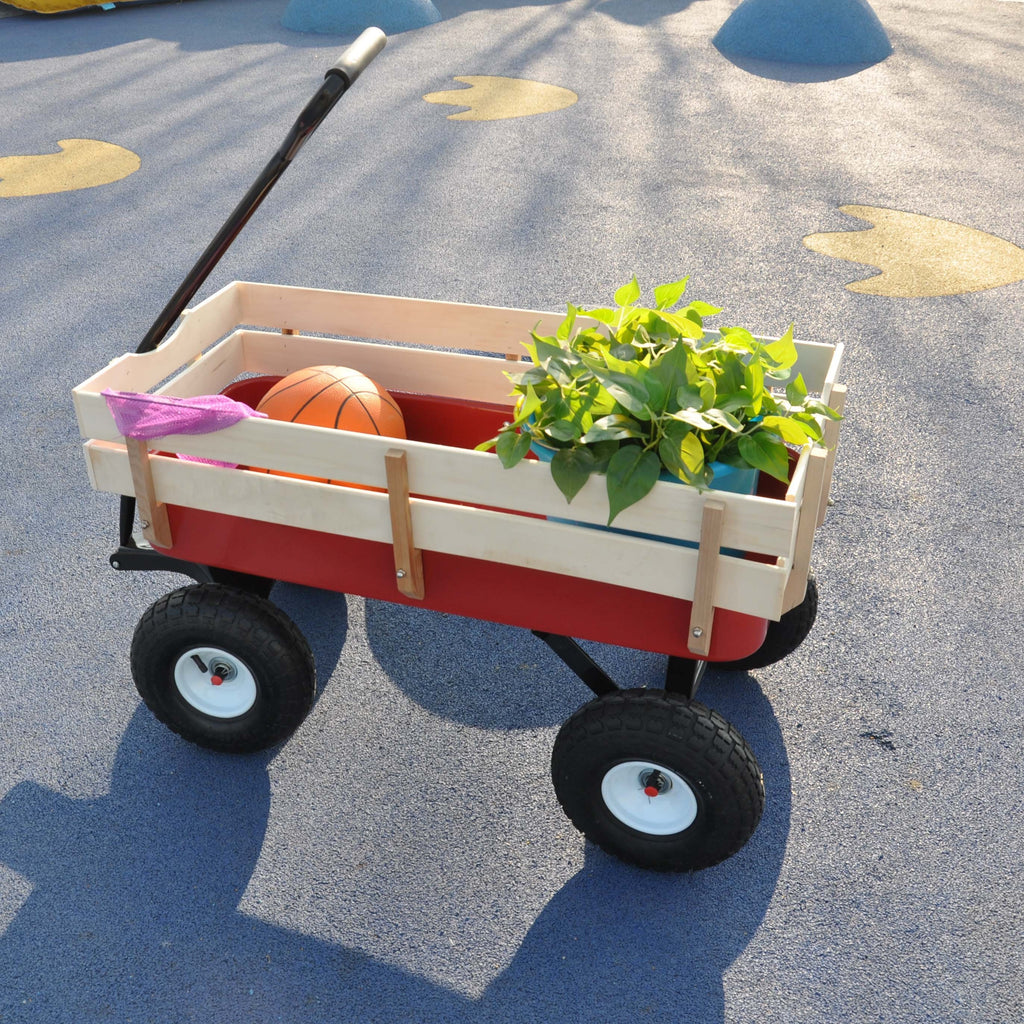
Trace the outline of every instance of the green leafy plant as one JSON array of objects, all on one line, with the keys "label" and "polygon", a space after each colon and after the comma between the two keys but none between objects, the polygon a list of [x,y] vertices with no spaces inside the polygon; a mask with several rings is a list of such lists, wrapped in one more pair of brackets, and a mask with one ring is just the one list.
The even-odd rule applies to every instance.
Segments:
[{"label": "green leafy plant", "polygon": [[514,419],[477,450],[494,450],[508,469],[523,459],[535,441],[554,450],[550,463],[553,479],[569,503],[594,473],[606,475],[610,524],[620,512],[648,494],[664,470],[700,490],[713,485],[715,463],[752,467],[786,482],[790,466],[787,445],[821,440],[823,418],[840,418],[820,400],[810,396],[800,374],[785,384],[798,357],[791,327],[780,339],[764,342],[742,327],[728,327],[706,336],[703,320],[722,311],[698,300],[678,309],[689,278],[655,287],[653,307],[639,306],[641,289],[635,278],[615,292],[613,308],[582,309],[569,303],[566,317],[553,337],[531,332],[532,341],[523,343],[530,361],[521,372],[508,373],[517,397]]}]

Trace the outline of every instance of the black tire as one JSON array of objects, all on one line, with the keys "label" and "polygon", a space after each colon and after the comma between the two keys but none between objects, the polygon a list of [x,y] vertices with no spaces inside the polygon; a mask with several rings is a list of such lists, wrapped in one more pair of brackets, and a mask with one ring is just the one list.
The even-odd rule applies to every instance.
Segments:
[{"label": "black tire", "polygon": [[208,567],[214,583],[231,586],[263,598],[268,598],[276,582],[274,579],[215,567]]},{"label": "black tire", "polygon": [[715,668],[730,671],[749,671],[769,666],[785,658],[799,647],[809,634],[816,620],[818,605],[818,592],[814,575],[808,574],[806,595],[802,602],[784,614],[778,622],[770,621],[764,643],[758,650],[748,657],[730,662],[713,663]]},{"label": "black tire", "polygon": [[[555,741],[552,757],[552,776],[557,798],[575,827],[599,847],[622,860],[649,869],[680,872],[707,868],[738,852],[754,832],[763,813],[764,791],[761,769],[745,740],[721,715],[699,703],[665,691],[637,689],[605,694],[581,708],[564,723]],[[652,783],[660,789],[655,797],[645,795]]]},{"label": "black tire", "polygon": [[307,642],[290,618],[273,604],[249,593],[217,584],[202,584],[181,588],[155,602],[138,622],[131,648],[131,670],[139,695],[157,718],[180,736],[203,747],[225,752],[248,753],[271,747],[291,735],[309,713],[315,694],[315,664]]}]

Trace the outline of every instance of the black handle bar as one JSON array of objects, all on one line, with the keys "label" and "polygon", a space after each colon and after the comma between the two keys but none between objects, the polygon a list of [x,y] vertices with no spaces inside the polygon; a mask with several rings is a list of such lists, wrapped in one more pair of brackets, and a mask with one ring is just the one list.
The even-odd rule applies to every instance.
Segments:
[{"label": "black handle bar", "polygon": [[[343,52],[334,66],[326,73],[324,83],[302,111],[282,145],[229,217],[148,331],[136,350],[139,354],[154,351],[300,149],[342,96],[385,45],[386,35],[379,28],[368,28]],[[126,547],[131,546],[136,502],[131,496],[121,496],[119,522],[120,545]]]},{"label": "black handle bar", "polygon": [[369,63],[384,48],[386,35],[379,28],[368,28],[344,51],[336,63],[326,74],[324,83],[302,111],[282,145],[229,217],[148,331],[136,350],[139,354],[151,351],[157,347],[221,258],[306,141]]}]

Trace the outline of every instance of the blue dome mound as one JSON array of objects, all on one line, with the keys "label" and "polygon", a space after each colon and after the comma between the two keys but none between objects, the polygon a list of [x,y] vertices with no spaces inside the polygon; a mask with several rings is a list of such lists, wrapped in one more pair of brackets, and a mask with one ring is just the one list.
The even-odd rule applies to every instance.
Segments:
[{"label": "blue dome mound", "polygon": [[290,0],[282,19],[282,26],[293,31],[327,34],[357,34],[368,27],[377,27],[388,33],[396,33],[418,28],[441,21],[441,14],[430,0]]},{"label": "blue dome mound", "polygon": [[866,0],[743,0],[726,21],[713,39],[713,44],[725,55],[806,64],[837,65],[862,63],[871,65],[887,58],[893,51],[885,30]]}]

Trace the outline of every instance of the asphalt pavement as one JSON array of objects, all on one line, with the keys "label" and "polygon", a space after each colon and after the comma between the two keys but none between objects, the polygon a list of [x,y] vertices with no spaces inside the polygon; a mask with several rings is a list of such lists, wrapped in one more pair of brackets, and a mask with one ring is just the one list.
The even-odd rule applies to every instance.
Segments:
[{"label": "asphalt pavement", "polygon": [[[768,806],[754,838],[731,860],[696,875],[666,876],[624,866],[585,842],[560,811],[547,774],[555,730],[591,693],[528,631],[287,585],[272,594],[311,640],[321,684],[312,714],[288,742],[266,754],[235,758],[193,748],[159,724],[137,698],[127,663],[131,635],[146,606],[184,581],[174,575],[117,573],[106,562],[117,541],[116,499],[89,489],[70,389],[137,342],[270,156],[349,38],[292,32],[280,25],[287,0],[190,0],[50,16],[5,16],[0,37],[0,1023],[141,1022],[600,1022],[604,1024],[1016,1024],[1024,1019],[1024,811],[1022,334],[1024,218],[1024,4],[1010,0],[874,0],[894,53],[874,66],[816,66],[729,59],[710,42],[736,4],[724,0],[435,0],[440,22],[397,34],[319,130],[203,287],[199,298],[236,279],[541,309],[602,303],[635,274],[646,288],[691,274],[690,295],[723,307],[722,322],[846,346],[847,405],[831,506],[814,552],[821,607],[811,637],[783,663],[748,674],[711,671],[699,694],[745,735],[763,768]],[[643,651],[641,622],[636,650],[587,645],[623,686],[658,685],[664,659]],[[813,239],[872,227],[848,206],[883,211],[854,263]],[[477,90],[461,107],[426,95]]]}]

